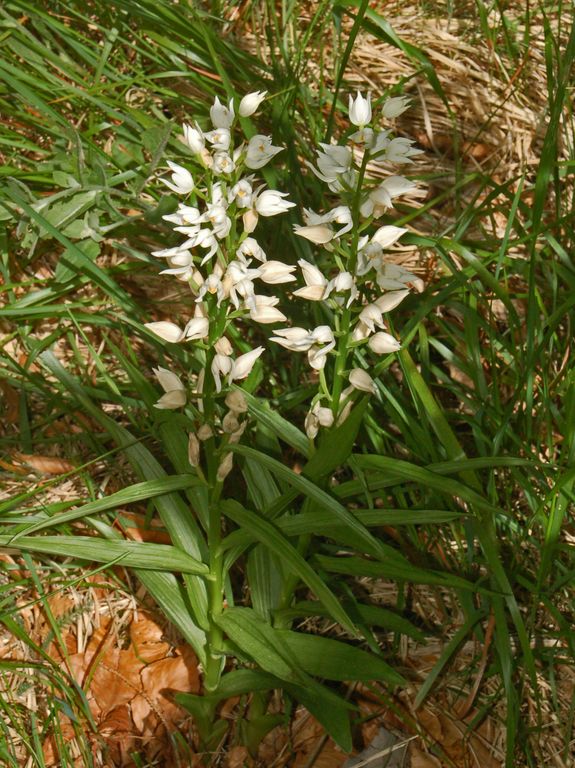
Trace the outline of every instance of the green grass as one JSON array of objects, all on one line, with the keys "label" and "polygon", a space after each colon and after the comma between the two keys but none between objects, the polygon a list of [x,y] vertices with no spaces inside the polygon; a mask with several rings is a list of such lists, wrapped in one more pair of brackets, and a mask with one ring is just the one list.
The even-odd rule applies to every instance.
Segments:
[{"label": "green grass", "polygon": [[[260,426],[250,447],[237,449],[243,472],[237,503],[225,511],[240,528],[230,527],[225,557],[241,563],[234,578],[256,573],[255,584],[269,577],[270,591],[253,589],[252,605],[272,616],[280,580],[270,553],[281,550],[284,534],[293,545],[292,562],[322,601],[313,615],[335,615],[344,627],[361,611],[364,642],[378,650],[376,620],[356,588],[356,576],[383,578],[399,585],[385,660],[406,674],[394,649],[401,634],[441,632],[443,627],[417,622],[407,606],[411,582],[447,595],[444,651],[418,692],[418,704],[446,688],[463,642],[474,638],[481,648],[490,615],[496,620],[483,689],[477,698],[478,720],[492,713],[505,721],[507,766],[541,766],[547,756],[545,740],[553,708],[563,727],[563,761],[570,759],[574,713],[562,710],[562,668],[574,665],[573,608],[574,547],[567,536],[575,475],[575,374],[571,351],[574,296],[573,119],[570,102],[575,40],[571,8],[533,7],[529,18],[515,19],[498,4],[477,2],[465,17],[468,39],[488,39],[510,78],[526,54],[536,26],[544,26],[547,107],[537,166],[516,169],[510,179],[465,167],[463,157],[454,157],[454,217],[441,229],[432,215],[442,193],[415,212],[407,207],[398,213],[422,234],[405,238],[430,253],[439,267],[424,293],[410,296],[392,318],[405,344],[395,363],[380,365],[379,400],[371,400],[350,457],[344,449],[339,463],[291,477],[288,467],[307,458],[301,428],[309,393],[299,361],[288,364],[278,348],[266,351],[275,375],[260,388],[291,427],[253,402]],[[275,52],[265,59],[248,53],[218,17],[225,9],[131,0],[95,4],[88,14],[82,3],[29,3],[13,0],[0,9],[0,149],[4,156],[0,194],[2,301],[1,381],[18,399],[18,415],[5,428],[2,457],[8,462],[13,451],[44,454],[58,447],[81,467],[75,475],[86,490],[78,502],[90,504],[67,517],[63,506],[26,491],[0,504],[2,544],[34,526],[59,536],[69,558],[80,558],[77,519],[111,541],[113,512],[101,503],[89,466],[98,460],[113,468],[121,444],[139,483],[125,492],[153,504],[183,557],[204,559],[199,535],[208,514],[200,490],[176,479],[190,471],[181,454],[185,423],[174,425],[151,407],[158,395],[148,373],[156,363],[198,370],[201,362],[191,345],[167,349],[141,325],[170,306],[150,252],[169,237],[160,217],[171,204],[149,180],[167,157],[183,161],[187,152],[177,138],[181,120],[205,119],[213,97],[266,88],[273,94],[265,113],[276,144],[286,144],[285,170],[266,180],[288,188],[292,200],[316,208],[322,195],[314,177],[300,174],[301,158],[312,159],[314,142],[337,132],[333,116],[347,97],[348,60],[356,33],[363,30],[400,49],[441,100],[449,100],[426,51],[397,37],[392,22],[363,3],[320,2],[306,27],[300,20],[302,4],[248,3],[242,11]],[[196,602],[186,619],[187,602],[154,567],[153,552],[138,575],[199,654],[205,629],[198,624],[205,598],[192,572],[181,579]],[[289,220],[267,230],[267,250],[288,261],[311,254],[310,244],[292,238]],[[36,765],[42,765],[39,747],[29,736],[33,715],[6,698],[0,727],[20,732]],[[54,697],[79,708],[73,687],[32,648]],[[22,633],[9,598],[0,607],[5,630]],[[324,514],[325,536],[306,559],[304,545]],[[298,605],[277,611],[277,632],[287,632]],[[319,79],[308,76],[307,56],[323,61]],[[505,236],[496,238],[488,223],[504,215]],[[338,485],[328,490],[319,479],[336,470]],[[342,570],[340,544],[354,551]],[[48,428],[53,422],[67,426],[65,439]],[[15,765],[8,734],[4,761]],[[350,509],[360,510],[361,526],[350,522]],[[109,547],[111,561],[129,555]],[[382,531],[383,524],[394,526],[394,539]],[[62,742],[62,765],[72,763]],[[32,574],[35,560],[23,554]],[[66,350],[59,363],[53,349]],[[449,365],[465,374],[454,378]]]}]

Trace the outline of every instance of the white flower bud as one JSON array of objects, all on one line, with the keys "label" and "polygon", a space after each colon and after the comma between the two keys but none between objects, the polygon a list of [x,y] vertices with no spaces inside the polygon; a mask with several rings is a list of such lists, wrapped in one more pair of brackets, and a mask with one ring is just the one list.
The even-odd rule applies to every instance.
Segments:
[{"label": "white flower bud", "polygon": [[234,115],[233,100],[230,100],[228,107],[221,103],[216,95],[213,106],[210,109],[210,116],[214,128],[224,128],[229,129],[233,123]]},{"label": "white flower bud", "polygon": [[375,394],[376,391],[375,384],[372,378],[364,369],[355,368],[351,370],[349,377],[349,381],[353,388],[357,390]]},{"label": "white flower bud", "polygon": [[233,363],[232,369],[229,375],[229,383],[231,384],[233,380],[246,378],[250,373],[256,361],[263,352],[264,350],[264,346],[260,346],[242,355],[236,359]]},{"label": "white flower bud", "polygon": [[382,313],[386,313],[391,311],[398,306],[409,293],[409,290],[404,290],[389,291],[374,302],[375,304]]},{"label": "white flower bud", "polygon": [[217,353],[221,355],[229,356],[233,353],[233,348],[229,340],[224,336],[223,336],[215,342],[215,348]]},{"label": "white flower bud", "polygon": [[247,234],[252,233],[255,229],[257,225],[258,219],[258,213],[253,209],[249,209],[243,214],[242,219],[244,230]]},{"label": "white flower bud", "polygon": [[369,339],[368,344],[371,350],[378,354],[385,354],[395,352],[401,348],[401,344],[392,336],[385,332],[381,331],[376,333]]},{"label": "white flower bud", "polygon": [[263,263],[259,268],[259,276],[261,280],[267,284],[278,284],[293,281],[296,279],[292,274],[295,270],[295,266],[288,265],[276,260],[270,260]]},{"label": "white flower bud", "polygon": [[209,334],[209,320],[204,317],[195,317],[188,322],[184,331],[185,338],[191,340],[200,340],[206,338]]},{"label": "white flower bud", "polygon": [[399,97],[394,97],[386,100],[383,106],[382,112],[384,117],[388,119],[392,119],[397,117],[403,113],[409,106],[409,97],[403,96]]},{"label": "white flower bud", "polygon": [[357,126],[362,127],[368,124],[371,120],[372,115],[371,102],[371,97],[369,93],[366,100],[358,91],[355,100],[350,94],[349,99],[349,118],[351,123]]},{"label": "white flower bud", "polygon": [[376,243],[385,249],[394,244],[402,235],[408,231],[407,229],[398,227],[391,225],[387,225],[379,228],[374,234],[371,239],[371,243]]},{"label": "white flower bud", "polygon": [[197,436],[199,440],[203,442],[209,439],[213,436],[213,430],[209,424],[204,424],[197,430]]},{"label": "white flower bud", "polygon": [[189,194],[194,188],[194,181],[189,171],[185,168],[177,164],[170,161],[166,161],[172,172],[172,180],[171,182],[166,179],[159,179],[170,189],[179,194]]},{"label": "white flower bud", "polygon": [[146,323],[145,327],[157,336],[168,342],[175,343],[181,341],[184,337],[185,331],[183,331],[174,323],[166,321],[157,321],[159,322]]},{"label": "white flower bud", "polygon": [[248,117],[254,114],[267,94],[267,91],[257,91],[246,94],[241,100],[238,111],[241,117]]},{"label": "white flower bud", "polygon": [[195,154],[201,154],[204,149],[205,145],[203,132],[198,127],[194,128],[188,124],[184,124],[183,127],[184,138],[185,142]]},{"label": "white flower bud", "polygon": [[228,408],[235,413],[238,414],[247,412],[248,406],[245,396],[241,389],[232,389],[227,395],[225,399],[225,403]]},{"label": "white flower bud", "polygon": [[231,471],[233,467],[233,454],[230,452],[225,455],[218,468],[216,477],[218,482],[223,482],[228,475]]},{"label": "white flower bud", "polygon": [[188,443],[188,459],[191,466],[195,468],[200,465],[200,444],[198,438],[194,433],[190,433]]},{"label": "white flower bud", "polygon": [[316,244],[325,244],[331,241],[335,234],[333,229],[326,224],[315,224],[317,225],[304,226],[294,225],[294,230],[295,234],[304,238]]},{"label": "white flower bud", "polygon": [[181,380],[176,374],[165,368],[159,367],[153,370],[153,371],[165,393],[154,406],[159,409],[174,409],[184,406],[186,402],[186,392],[185,387]]}]

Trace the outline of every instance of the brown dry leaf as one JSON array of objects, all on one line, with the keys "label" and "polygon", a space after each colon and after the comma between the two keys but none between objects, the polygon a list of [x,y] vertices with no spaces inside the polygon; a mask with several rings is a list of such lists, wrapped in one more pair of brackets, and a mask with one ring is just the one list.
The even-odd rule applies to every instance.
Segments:
[{"label": "brown dry leaf", "polygon": [[442,768],[442,763],[435,757],[419,749],[418,747],[411,745],[409,750],[410,754],[410,768]]},{"label": "brown dry leaf", "polygon": [[133,766],[133,761],[129,754],[138,747],[136,735],[133,731],[133,725],[128,704],[124,704],[111,710],[103,721],[99,722],[99,733],[105,740],[110,753],[110,757],[115,768],[122,768],[126,766]]},{"label": "brown dry leaf", "polygon": [[18,391],[7,382],[4,380],[0,380],[0,391],[4,405],[2,412],[2,420],[4,425],[13,424],[17,424],[19,420],[19,414],[20,410],[19,406],[20,402],[20,395]]},{"label": "brown dry leaf", "polygon": [[348,756],[338,748],[330,738],[325,739],[325,731],[318,721],[305,710],[300,708],[296,714],[292,727],[293,750],[296,754],[295,760],[290,765],[294,768],[303,768],[308,763],[310,756],[318,751],[313,763],[314,768],[339,768],[346,760]]},{"label": "brown dry leaf", "polygon": [[228,750],[225,764],[226,768],[252,768],[254,762],[249,753],[246,747],[240,746],[235,746]]},{"label": "brown dry leaf", "polygon": [[21,464],[23,464],[42,474],[51,475],[59,475],[74,471],[75,467],[72,463],[66,460],[51,456],[33,455],[18,453],[14,453],[13,458]]},{"label": "brown dry leaf", "polygon": [[155,620],[149,614],[141,612],[131,623],[129,628],[130,638],[136,654],[143,662],[150,663],[166,657],[170,650],[170,645],[162,640],[163,634],[163,630]]}]

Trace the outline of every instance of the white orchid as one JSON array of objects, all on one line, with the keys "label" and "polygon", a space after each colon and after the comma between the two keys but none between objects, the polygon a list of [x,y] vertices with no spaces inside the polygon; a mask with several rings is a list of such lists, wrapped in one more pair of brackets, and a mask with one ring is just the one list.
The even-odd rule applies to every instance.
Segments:
[{"label": "white orchid", "polygon": [[236,252],[236,256],[239,258],[244,258],[247,256],[251,256],[261,262],[265,262],[267,258],[265,253],[261,247],[255,239],[250,237],[246,237],[239,246]]},{"label": "white orchid", "polygon": [[181,380],[176,374],[165,368],[160,367],[152,369],[165,393],[156,403],[154,407],[161,409],[174,409],[179,408],[185,405],[187,399],[186,394],[185,387]]},{"label": "white orchid", "polygon": [[295,203],[282,199],[287,197],[288,193],[283,193],[276,190],[265,190],[258,194],[256,199],[255,206],[257,213],[265,217],[271,217],[285,212],[290,208],[295,206]]},{"label": "white orchid", "polygon": [[378,354],[385,354],[395,352],[401,348],[401,344],[393,336],[386,332],[380,331],[371,336],[368,342],[368,345],[372,351]]},{"label": "white orchid", "polygon": [[374,190],[371,191],[361,205],[360,210],[362,216],[367,217],[372,216],[377,217],[387,210],[393,207],[393,200],[398,197],[409,193],[416,189],[416,184],[403,176],[389,176],[385,181]]},{"label": "white orchid", "polygon": [[188,170],[182,166],[170,161],[166,161],[172,172],[171,181],[161,178],[160,181],[173,191],[179,194],[188,194],[194,190],[194,182],[192,176]]},{"label": "white orchid", "polygon": [[254,114],[267,95],[267,91],[256,91],[246,94],[241,101],[239,107],[238,112],[241,117],[248,117]]},{"label": "white orchid", "polygon": [[362,127],[366,125],[370,122],[372,117],[371,100],[371,95],[368,94],[367,99],[362,96],[358,90],[355,100],[350,94],[349,99],[349,118],[351,123],[357,126]]},{"label": "white orchid", "polygon": [[318,435],[320,425],[321,426],[328,428],[332,426],[334,422],[334,416],[332,411],[330,408],[322,407],[319,400],[312,407],[306,416],[304,425],[306,433],[309,439],[313,440]]},{"label": "white orchid", "polygon": [[201,155],[205,147],[205,143],[204,134],[196,123],[195,128],[187,124],[183,124],[182,128],[183,128],[184,141],[195,154]]},{"label": "white orchid", "polygon": [[160,338],[171,343],[176,343],[184,339],[185,333],[177,324],[167,321],[159,321],[155,322],[147,323],[143,326]]},{"label": "white orchid", "polygon": [[403,113],[409,106],[410,101],[409,97],[402,96],[400,97],[393,97],[386,100],[382,109],[383,116],[388,119],[394,119]]},{"label": "white orchid", "polygon": [[301,269],[306,286],[293,292],[293,295],[302,298],[312,301],[321,301],[329,295],[328,286],[328,281],[318,268],[304,259],[301,259],[297,261]]},{"label": "white orchid", "polygon": [[282,147],[273,146],[271,137],[259,134],[252,137],[249,141],[245,161],[245,165],[250,169],[259,169],[265,165],[278,153],[284,150]]},{"label": "white orchid", "polygon": [[376,390],[375,383],[371,376],[363,369],[355,368],[350,371],[349,378],[349,382],[354,389],[372,394],[375,394]]},{"label": "white orchid", "polygon": [[264,283],[272,285],[294,281],[296,278],[292,274],[295,270],[295,266],[285,264],[285,263],[275,260],[271,260],[263,263],[258,269],[259,277]]},{"label": "white orchid", "polygon": [[219,99],[216,95],[213,106],[210,109],[210,116],[213,126],[217,129],[222,128],[229,129],[233,123],[234,117],[234,112],[233,101],[231,98],[227,107],[219,101]]}]

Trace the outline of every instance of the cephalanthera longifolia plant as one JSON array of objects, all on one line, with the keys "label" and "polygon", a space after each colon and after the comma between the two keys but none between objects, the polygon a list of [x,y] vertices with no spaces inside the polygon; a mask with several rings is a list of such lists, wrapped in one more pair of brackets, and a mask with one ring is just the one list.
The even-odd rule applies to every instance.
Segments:
[{"label": "cephalanthera longifolia plant", "polygon": [[[324,213],[303,209],[304,225],[295,225],[295,233],[321,248],[317,265],[301,258],[298,263],[304,283],[281,302],[274,286],[297,281],[296,266],[266,256],[266,244],[257,239],[259,218],[282,215],[294,206],[285,192],[270,188],[258,175],[280,151],[265,134],[245,135],[243,128],[267,95],[256,91],[245,96],[238,104],[213,102],[210,130],[195,123],[183,126],[183,138],[193,157],[189,166],[168,161],[170,171],[161,181],[180,199],[176,211],[164,217],[181,237],[180,244],[153,253],[167,265],[163,271],[190,287],[189,314],[183,321],[151,321],[146,327],[168,344],[192,344],[199,366],[194,372],[157,367],[154,372],[164,393],[154,405],[161,411],[184,411],[187,433],[187,461],[198,480],[197,507],[190,510],[203,528],[200,546],[208,572],[191,584],[191,618],[202,631],[199,653],[204,673],[205,696],[179,698],[193,711],[205,744],[219,738],[227,723],[213,724],[219,700],[248,691],[255,695],[249,717],[248,742],[278,721],[266,715],[264,691],[279,687],[306,705],[345,749],[351,747],[347,704],[315,679],[401,682],[401,678],[383,659],[372,637],[370,653],[343,642],[292,631],[293,618],[310,613],[335,619],[356,639],[362,637],[360,614],[352,615],[330,581],[309,559],[318,546],[311,534],[320,532],[357,553],[383,559],[390,553],[329,490],[329,479],[349,455],[369,396],[376,393],[375,381],[366,370],[379,356],[397,351],[401,344],[388,330],[384,319],[419,282],[414,275],[387,260],[384,254],[407,230],[379,221],[398,197],[414,192],[415,183],[389,171],[389,165],[409,163],[418,152],[407,139],[395,138],[377,122],[392,120],[407,108],[406,98],[387,99],[374,119],[370,96],[349,97],[350,131],[343,144],[321,144],[311,171],[328,186]],[[267,358],[280,353],[276,345],[308,356],[310,382],[318,384],[305,419],[305,434],[242,386],[257,364],[265,370]],[[302,474],[295,473],[279,460],[246,444],[258,423],[308,458]],[[299,308],[299,316],[311,318],[305,327],[290,324],[288,313],[298,300],[311,303]],[[298,609],[293,606],[301,587],[307,587],[318,600]],[[239,486],[233,458],[238,457],[246,487]],[[248,664],[244,670],[234,669],[233,657]],[[245,570],[233,567],[246,552]]]}]

